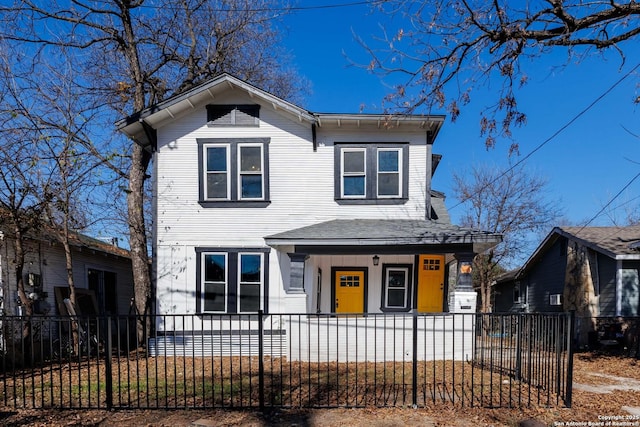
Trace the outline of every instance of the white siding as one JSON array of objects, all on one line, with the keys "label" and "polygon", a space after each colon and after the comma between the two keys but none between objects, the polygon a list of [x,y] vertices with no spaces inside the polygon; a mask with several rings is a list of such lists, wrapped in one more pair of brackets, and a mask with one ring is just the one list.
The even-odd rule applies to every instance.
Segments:
[{"label": "white siding", "polygon": [[[155,259],[159,314],[195,312],[196,262],[195,247],[265,247],[264,236],[334,219],[364,218],[373,219],[425,219],[425,197],[431,172],[431,146],[426,144],[426,131],[413,132],[399,128],[390,131],[383,128],[327,130],[321,126],[317,130],[317,152],[313,148],[311,124],[293,120],[265,104],[260,109],[260,127],[210,127],[206,125],[206,110],[204,105],[158,130],[158,151],[155,157],[156,170],[154,202],[156,206],[155,237]],[[269,157],[270,204],[263,208],[204,208],[199,203],[198,138],[270,138]],[[334,146],[335,142],[380,142],[409,143],[409,199],[404,205],[339,205],[334,199]],[[272,250],[269,256],[269,308],[271,312],[308,310],[315,311],[314,299],[287,296],[289,259],[286,253]],[[319,265],[323,270],[324,281],[330,283],[330,265],[368,266],[371,262],[370,257],[358,259],[326,259],[320,264],[307,261],[305,283],[314,283],[315,271]],[[369,293],[369,307],[376,312],[380,305],[380,268],[370,271],[370,290],[378,289]],[[260,101],[236,91],[214,99],[217,104],[252,104]],[[402,263],[413,263],[412,257],[403,257]],[[323,289],[322,298],[329,298],[330,292]],[[321,304],[327,307],[328,299]]]},{"label": "white siding", "polygon": [[[297,317],[292,317],[287,325],[287,333],[291,338],[287,357],[291,360],[305,360],[310,356],[312,362],[339,361],[344,362],[356,362],[389,360],[409,362],[413,360],[413,320],[411,315],[373,316]],[[475,314],[418,315],[416,335],[416,360],[472,360],[475,325]]]}]

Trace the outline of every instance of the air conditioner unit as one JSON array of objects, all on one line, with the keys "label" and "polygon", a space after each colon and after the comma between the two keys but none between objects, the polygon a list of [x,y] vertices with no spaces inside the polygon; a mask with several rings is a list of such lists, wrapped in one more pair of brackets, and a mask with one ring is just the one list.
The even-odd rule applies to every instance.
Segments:
[{"label": "air conditioner unit", "polygon": [[550,297],[550,305],[553,306],[558,306],[562,305],[562,294],[551,294]]}]

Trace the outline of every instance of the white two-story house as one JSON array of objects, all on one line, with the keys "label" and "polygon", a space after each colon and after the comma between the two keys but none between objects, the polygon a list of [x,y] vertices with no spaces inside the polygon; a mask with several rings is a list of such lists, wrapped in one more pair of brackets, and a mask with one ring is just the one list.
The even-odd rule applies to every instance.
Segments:
[{"label": "white two-story house", "polygon": [[498,243],[501,236],[451,225],[441,193],[431,190],[431,179],[441,157],[431,151],[445,118],[441,116],[399,116],[359,114],[312,113],[225,73],[189,91],[119,122],[119,129],[135,141],[153,151],[154,224],[153,259],[158,315],[196,314],[192,324],[170,325],[171,320],[164,320],[160,329],[202,329],[197,320],[228,313],[353,313],[443,312],[450,310],[448,297],[459,281],[466,292],[470,290],[470,264],[474,255]]}]

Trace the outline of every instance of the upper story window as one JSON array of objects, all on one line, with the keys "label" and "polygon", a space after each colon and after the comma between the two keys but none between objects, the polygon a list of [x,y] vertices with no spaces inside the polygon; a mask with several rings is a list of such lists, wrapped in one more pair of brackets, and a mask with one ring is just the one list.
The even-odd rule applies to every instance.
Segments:
[{"label": "upper story window", "polygon": [[401,153],[402,149],[398,148],[386,149],[378,149],[377,154],[377,197],[400,197],[402,193],[402,183],[400,179],[402,168],[402,162]]},{"label": "upper story window", "polygon": [[210,138],[206,139],[198,139],[199,151],[200,177],[199,203],[204,207],[247,206],[262,207],[269,203],[268,144],[269,138],[225,139]]},{"label": "upper story window", "polygon": [[238,144],[239,180],[239,198],[242,200],[262,200],[264,197],[264,187],[263,144]]},{"label": "upper story window", "polygon": [[338,143],[335,147],[335,198],[340,204],[381,203],[404,203],[408,198],[408,164],[409,148],[408,144],[346,144]]},{"label": "upper story window", "polygon": [[342,192],[342,197],[365,198],[366,196],[365,186],[366,180],[366,150],[357,148],[351,149],[342,149],[342,175],[341,173],[342,184],[341,188]]},{"label": "upper story window", "polygon": [[207,124],[211,126],[246,126],[250,127],[259,126],[259,105],[207,105]]}]

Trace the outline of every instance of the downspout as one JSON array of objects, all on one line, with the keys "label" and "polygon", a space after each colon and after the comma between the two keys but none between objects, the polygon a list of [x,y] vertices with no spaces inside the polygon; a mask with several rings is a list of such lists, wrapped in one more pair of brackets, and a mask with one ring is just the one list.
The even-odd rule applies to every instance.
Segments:
[{"label": "downspout", "polygon": [[316,124],[314,123],[312,123],[311,128],[312,133],[312,137],[313,151],[316,152],[317,150],[317,133]]},{"label": "downspout", "polygon": [[621,272],[622,266],[622,260],[616,260],[616,316],[620,316],[622,311],[622,276]]},{"label": "downspout", "polygon": [[431,185],[433,172],[432,170],[433,160],[432,162],[433,151],[434,133],[431,131],[426,131],[426,147],[427,151],[426,162],[427,162],[425,182],[425,220],[431,220]]}]

